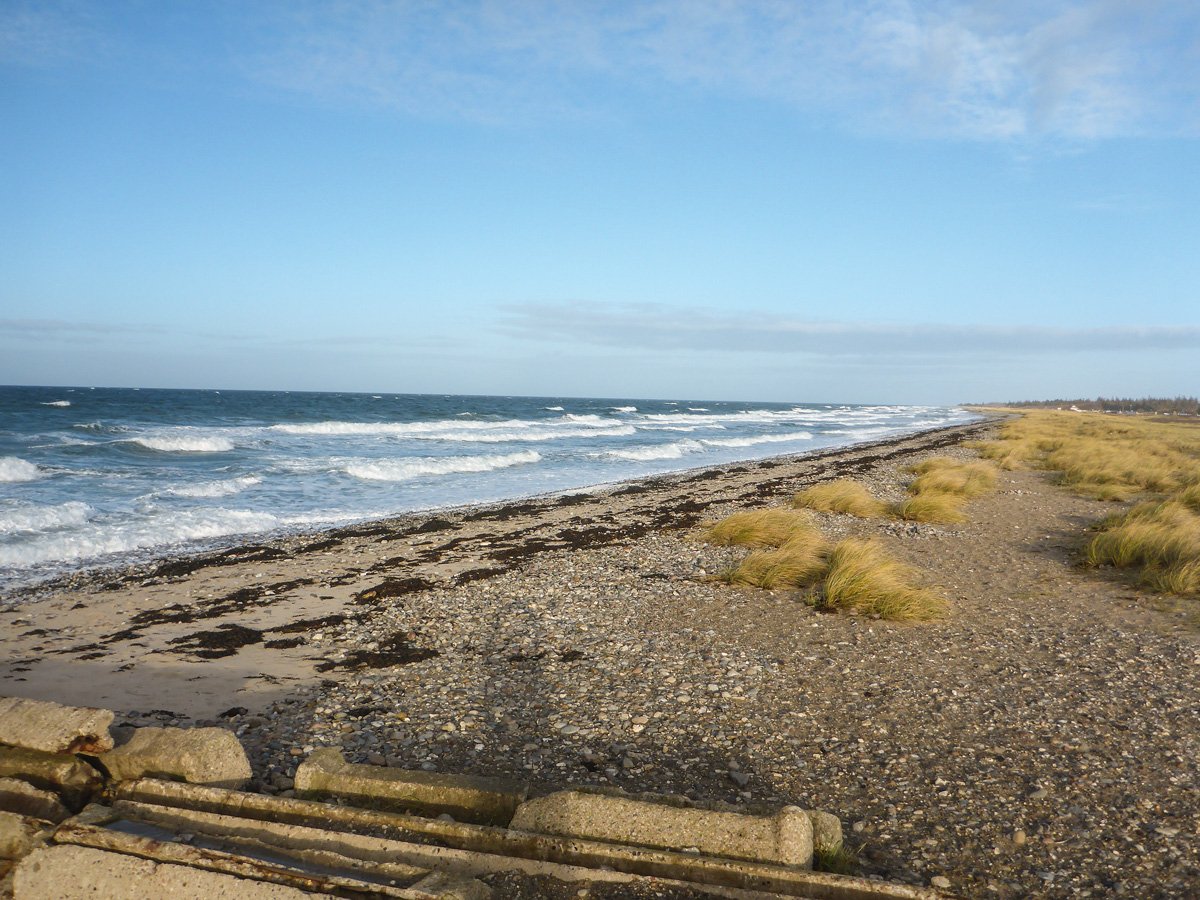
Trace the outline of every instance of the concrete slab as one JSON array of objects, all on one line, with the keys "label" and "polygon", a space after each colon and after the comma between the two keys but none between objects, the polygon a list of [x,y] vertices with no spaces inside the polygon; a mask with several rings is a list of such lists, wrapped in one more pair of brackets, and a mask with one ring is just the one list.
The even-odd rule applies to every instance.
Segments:
[{"label": "concrete slab", "polygon": [[561,791],[521,804],[511,822],[512,829],[682,851],[691,849],[707,855],[811,868],[813,855],[813,827],[807,812],[795,806],[782,807],[774,816],[754,816],[662,804],[634,798],[579,791]]},{"label": "concrete slab", "polygon": [[[172,828],[200,828],[197,811],[255,819],[265,823],[292,823],[343,832],[355,854],[380,852],[393,861],[474,875],[515,870],[570,881],[626,881],[647,875],[671,884],[687,884],[734,897],[740,891],[825,900],[934,900],[942,895],[931,889],[818,872],[800,868],[711,857],[462,823],[380,811],[145,779],[116,786],[117,808],[125,803],[163,808],[151,816],[175,815]],[[392,841],[373,845],[371,835],[388,837]]]},{"label": "concrete slab", "polygon": [[44,824],[25,816],[10,812],[0,812],[0,860],[13,860],[24,856],[35,845],[36,837]]},{"label": "concrete slab", "polygon": [[42,789],[57,792],[63,799],[64,804],[71,810],[81,809],[102,786],[103,780],[97,771],[73,755],[53,754],[21,748],[0,747],[0,776],[22,780]]},{"label": "concrete slab", "polygon": [[347,763],[336,749],[326,748],[315,752],[298,768],[295,778],[295,788],[299,796],[311,799],[338,797],[372,808],[426,812],[434,816],[447,813],[459,821],[481,824],[506,825],[528,793],[528,785],[520,781],[436,773]]},{"label": "concrete slab", "polygon": [[70,707],[47,701],[10,697],[0,697],[0,743],[12,746],[49,753],[99,753],[113,748],[113,738],[108,730],[115,716],[112,711],[90,707]]},{"label": "concrete slab", "polygon": [[102,755],[99,760],[115,781],[130,780],[148,776],[178,779],[191,783],[235,789],[242,787],[251,777],[251,768],[245,752],[237,738],[231,731],[221,728],[167,728],[148,727],[137,729],[127,743]]},{"label": "concrete slab", "polygon": [[248,880],[235,876],[85,847],[63,845],[36,849],[16,866],[13,879],[13,900],[144,900],[149,897],[158,900],[310,900],[315,894],[288,886]]},{"label": "concrete slab", "polygon": [[40,789],[24,781],[12,778],[0,778],[0,811],[19,814],[57,823],[69,817],[70,813],[62,803],[57,793]]}]

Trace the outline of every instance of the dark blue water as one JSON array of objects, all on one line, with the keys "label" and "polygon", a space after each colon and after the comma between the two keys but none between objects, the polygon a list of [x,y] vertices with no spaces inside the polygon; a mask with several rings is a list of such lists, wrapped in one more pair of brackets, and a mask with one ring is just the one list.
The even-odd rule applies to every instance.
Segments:
[{"label": "dark blue water", "polygon": [[972,415],[957,408],[422,395],[10,387],[0,389],[0,585],[11,586],[84,565],[119,563],[153,554],[227,542],[247,535],[346,523],[416,510],[570,490],[655,473],[831,447],[970,420]]}]

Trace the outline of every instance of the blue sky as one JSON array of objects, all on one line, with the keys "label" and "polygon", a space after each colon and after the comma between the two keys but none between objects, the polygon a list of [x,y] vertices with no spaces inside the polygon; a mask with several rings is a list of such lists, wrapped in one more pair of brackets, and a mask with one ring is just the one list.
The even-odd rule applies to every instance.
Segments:
[{"label": "blue sky", "polygon": [[1200,6],[1190,2],[636,2],[104,2],[0,1],[0,383],[391,391],[915,403],[1064,396],[1197,394],[1200,369]]}]

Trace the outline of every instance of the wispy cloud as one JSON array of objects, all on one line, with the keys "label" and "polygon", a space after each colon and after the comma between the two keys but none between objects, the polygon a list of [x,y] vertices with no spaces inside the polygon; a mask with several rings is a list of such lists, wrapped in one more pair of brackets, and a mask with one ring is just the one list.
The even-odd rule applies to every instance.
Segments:
[{"label": "wispy cloud", "polygon": [[0,319],[0,335],[21,339],[38,340],[89,339],[108,336],[138,336],[163,334],[167,331],[159,326],[60,320],[62,319],[11,319]]},{"label": "wispy cloud", "polygon": [[352,99],[420,114],[481,119],[607,113],[604,103],[618,104],[612,89],[692,88],[725,96],[761,98],[863,130],[978,139],[1049,136],[1083,139],[1146,133],[1195,133],[1198,129],[1200,5],[1162,0],[1101,0],[1004,3],[890,0],[861,3],[734,0],[718,3],[665,0],[618,4],[594,2],[390,2],[358,0],[344,3],[286,4],[266,19],[268,37],[248,65],[254,77],[283,88],[341,101]]},{"label": "wispy cloud", "polygon": [[1010,326],[823,322],[750,312],[732,315],[706,310],[672,308],[656,305],[597,306],[583,303],[527,304],[508,307],[498,327],[504,334],[525,339],[660,350],[744,353],[794,354],[830,358],[885,358],[895,361],[927,362],[931,357],[954,358],[977,354],[1020,355],[1070,352],[1193,349],[1200,344],[1200,326],[1067,328],[1039,326]]}]

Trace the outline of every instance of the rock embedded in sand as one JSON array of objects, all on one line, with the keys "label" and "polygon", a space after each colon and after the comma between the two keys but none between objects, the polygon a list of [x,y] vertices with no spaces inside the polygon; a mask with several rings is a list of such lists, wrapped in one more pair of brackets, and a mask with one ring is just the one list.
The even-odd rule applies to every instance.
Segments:
[{"label": "rock embedded in sand", "polygon": [[243,748],[232,732],[220,727],[194,728],[190,729],[146,727],[136,730],[129,742],[103,755],[100,760],[114,781],[129,780],[144,777],[161,777],[217,787],[239,790],[251,777],[251,768]]},{"label": "rock embedded in sand", "polygon": [[112,711],[88,707],[70,707],[47,701],[10,697],[0,697],[0,744],[51,753],[100,753],[113,748],[113,739],[108,730],[115,716]]}]

